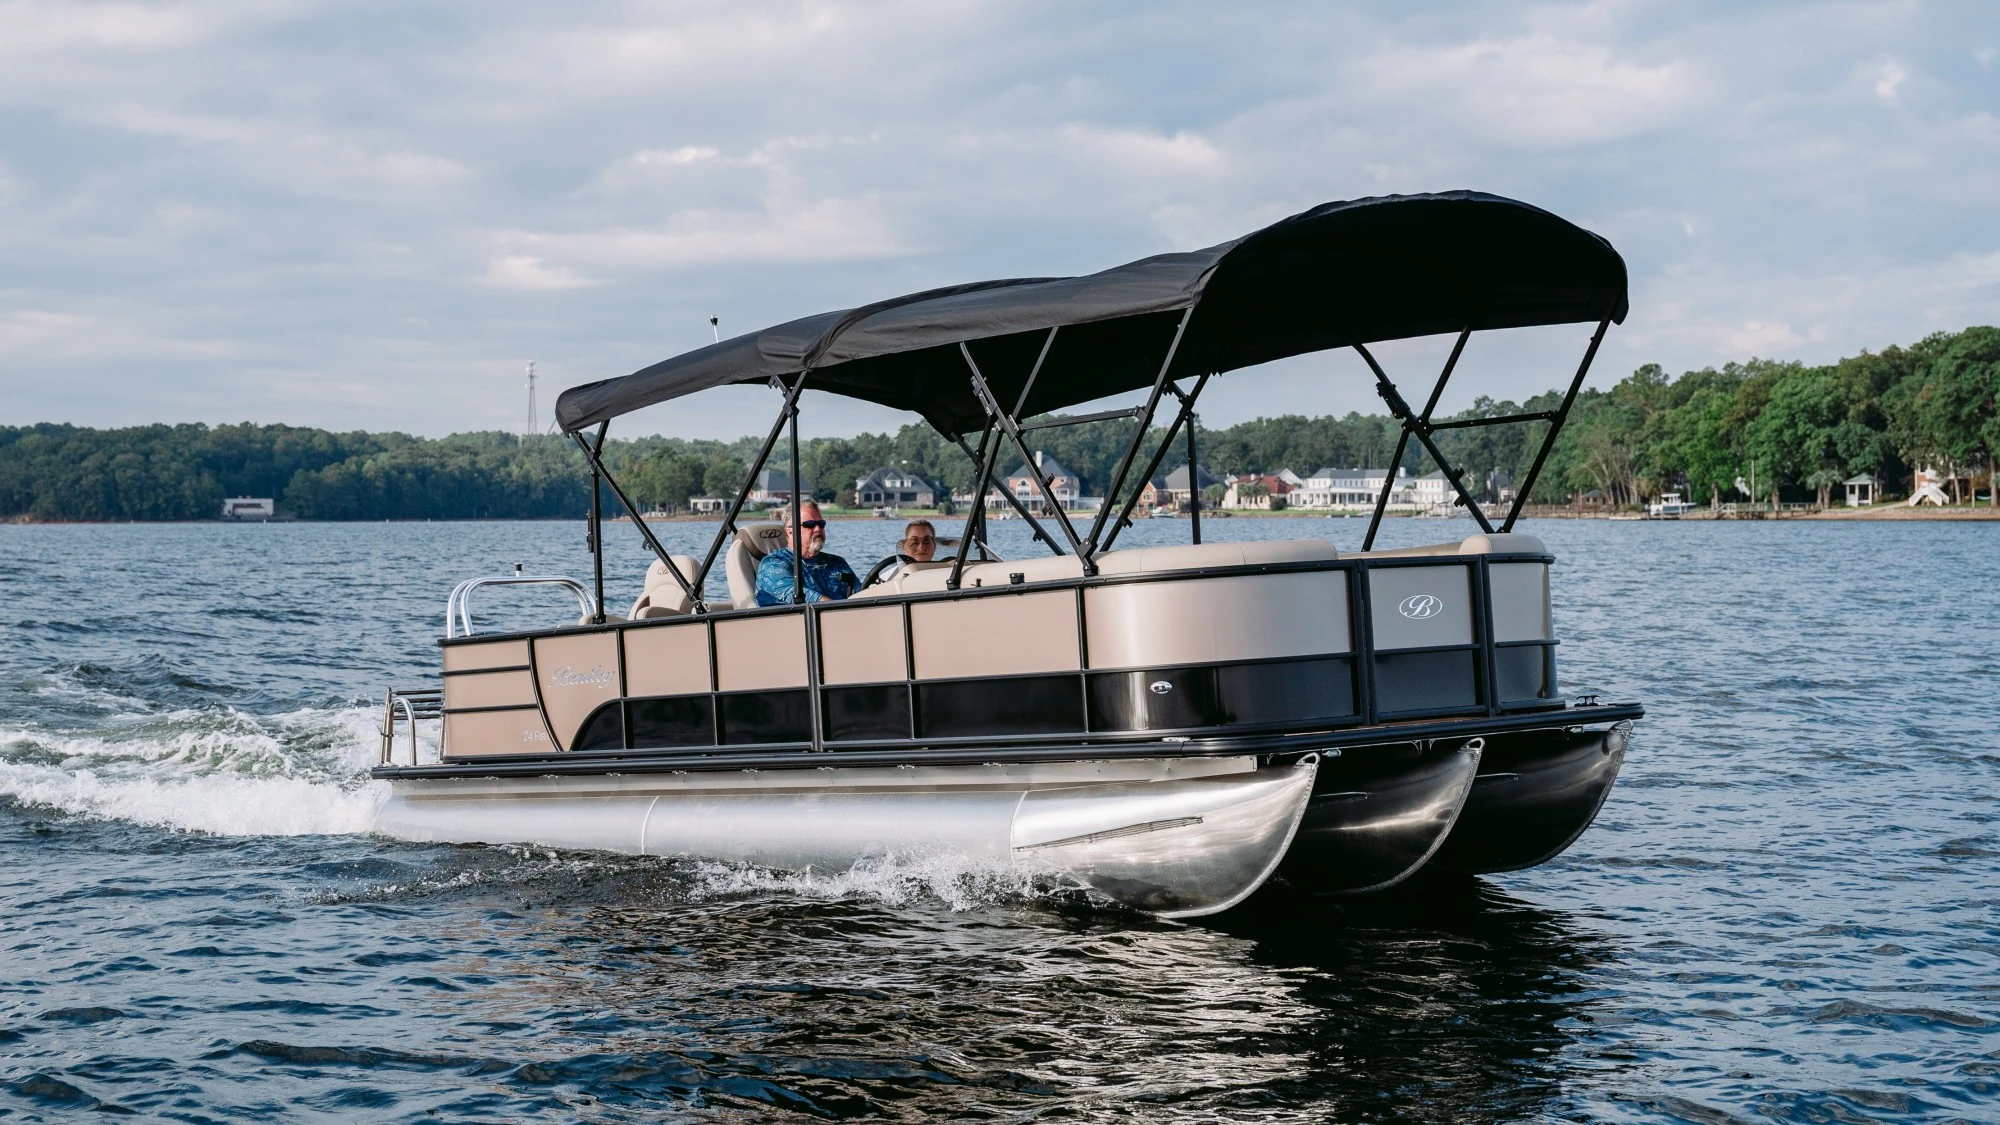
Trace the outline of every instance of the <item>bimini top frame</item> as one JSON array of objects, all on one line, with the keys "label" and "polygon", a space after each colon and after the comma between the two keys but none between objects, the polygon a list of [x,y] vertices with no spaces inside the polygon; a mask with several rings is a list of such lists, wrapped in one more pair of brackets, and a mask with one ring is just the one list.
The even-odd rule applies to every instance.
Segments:
[{"label": "bimini top frame", "polygon": [[[1512,527],[1609,326],[1628,311],[1626,266],[1608,241],[1539,208],[1493,195],[1464,191],[1331,202],[1205,250],[1156,256],[1083,277],[1005,279],[932,290],[796,320],[665,360],[631,375],[571,388],[557,400],[556,419],[585,451],[594,476],[607,478],[600,454],[609,420],[634,410],[721,385],[768,383],[784,393],[784,404],[749,474],[753,480],[789,425],[793,472],[797,476],[797,406],[801,390],[821,390],[917,412],[979,465],[976,491],[984,495],[1004,445],[1028,455],[1026,418],[1135,389],[1149,392],[1143,407],[1054,420],[1054,424],[1130,416],[1139,422],[1106,490],[1106,504],[1086,531],[1075,527],[1038,478],[1063,544],[1041,527],[1007,488],[999,490],[1053,550],[1079,554],[1087,573],[1116,537],[1175,437],[1185,428],[1190,465],[1194,464],[1194,404],[1211,375],[1299,354],[1352,346],[1371,368],[1380,394],[1403,427],[1394,465],[1414,436],[1436,461],[1483,530],[1495,529],[1432,439],[1437,429],[1544,420],[1550,427],[1502,527]],[[1596,323],[1589,348],[1558,410],[1504,417],[1432,422],[1432,413],[1472,331],[1567,323]],[[1366,345],[1448,332],[1459,339],[1422,412],[1413,411]],[[1180,409],[1130,495],[1119,500],[1163,399],[1172,397]],[[733,529],[751,486],[747,479],[693,582],[667,567],[701,609],[703,581]],[[658,556],[666,553],[615,482],[608,482]],[[1363,548],[1371,547],[1395,477],[1390,473]],[[979,530],[971,526],[960,545],[959,566]]]}]

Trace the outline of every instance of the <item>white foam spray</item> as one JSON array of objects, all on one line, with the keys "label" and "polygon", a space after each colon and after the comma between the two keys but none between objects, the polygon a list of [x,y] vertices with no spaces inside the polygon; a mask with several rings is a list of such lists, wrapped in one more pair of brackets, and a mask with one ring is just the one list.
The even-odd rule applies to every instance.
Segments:
[{"label": "white foam spray", "polygon": [[0,726],[0,795],[64,812],[230,836],[368,832],[389,787],[367,777],[378,748],[373,709],[305,710],[261,718],[228,708],[121,714],[91,733],[64,732],[17,724]]}]

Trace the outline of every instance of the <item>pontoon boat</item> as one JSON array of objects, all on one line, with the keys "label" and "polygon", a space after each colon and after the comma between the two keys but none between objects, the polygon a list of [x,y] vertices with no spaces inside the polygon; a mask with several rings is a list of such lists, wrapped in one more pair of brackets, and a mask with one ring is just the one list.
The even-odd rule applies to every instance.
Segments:
[{"label": "pontoon boat", "polygon": [[[1271,880],[1298,893],[1350,893],[1391,886],[1427,865],[1484,873],[1541,864],[1567,848],[1593,819],[1616,777],[1637,707],[1560,695],[1545,544],[1513,528],[1601,342],[1627,311],[1625,264],[1606,240],[1539,209],[1492,195],[1462,192],[1329,203],[1211,249],[1157,256],[1085,277],[1014,279],[959,285],[795,320],[563,393],[556,414],[591,466],[593,582],[516,575],[463,582],[448,598],[440,687],[389,693],[379,776],[393,783],[379,830],[417,840],[519,842],[838,871],[870,856],[962,855],[1041,870],[1139,910],[1181,917],[1225,910]],[[1355,349],[1402,429],[1393,465],[1413,438],[1444,471],[1478,533],[1431,547],[1373,550],[1389,494],[1386,482],[1358,553],[1321,540],[1204,544],[1200,504],[1189,507],[1186,546],[1117,549],[1147,483],[1174,452],[1197,465],[1194,405],[1215,374],[1333,347]],[[740,523],[752,483],[784,439],[797,480],[799,398],[809,389],[915,411],[966,454],[989,505],[975,505],[951,559],[884,562],[847,600],[758,608],[754,588],[758,560],[787,540],[782,523]],[[726,384],[770,385],[782,399],[777,418],[703,558],[669,553],[601,460],[609,422],[632,411]],[[1431,420],[1472,332],[1562,323],[1594,326],[1558,408],[1504,418]],[[1035,465],[1027,436],[1038,427],[1095,423],[1132,428],[1096,514],[1067,513],[1036,470],[1042,504],[1025,504],[994,475],[1003,456]],[[1488,517],[1433,439],[1448,426],[1538,425],[1543,440],[1505,518]],[[561,583],[577,596],[582,619],[524,633],[475,632],[468,599],[489,585]],[[655,555],[641,596],[624,617],[606,612],[600,502],[608,489]],[[1457,338],[1423,408],[1412,409],[1368,345],[1447,333]],[[986,539],[988,507],[1020,519],[1049,557],[1003,560]],[[414,728],[425,717],[442,722],[436,761],[418,761]],[[1134,391],[1140,405],[1065,416],[1058,411]]]}]

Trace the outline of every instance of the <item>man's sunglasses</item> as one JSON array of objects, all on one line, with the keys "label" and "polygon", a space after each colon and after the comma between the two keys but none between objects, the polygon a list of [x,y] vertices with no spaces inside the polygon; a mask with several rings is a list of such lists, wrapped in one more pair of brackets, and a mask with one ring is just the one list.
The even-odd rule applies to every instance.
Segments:
[{"label": "man's sunglasses", "polygon": [[827,525],[827,521],[823,519],[816,519],[814,520],[802,520],[799,525],[801,528],[811,530],[824,529]]}]

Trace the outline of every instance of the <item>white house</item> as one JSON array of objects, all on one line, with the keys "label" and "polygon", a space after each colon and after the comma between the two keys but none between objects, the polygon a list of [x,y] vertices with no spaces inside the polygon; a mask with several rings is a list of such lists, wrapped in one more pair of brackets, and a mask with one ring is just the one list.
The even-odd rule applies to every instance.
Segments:
[{"label": "white house", "polygon": [[1435,470],[1410,481],[1408,490],[1411,497],[1406,502],[1426,510],[1450,505],[1457,495],[1450,481],[1441,470]]},{"label": "white house", "polygon": [[906,469],[882,467],[855,482],[856,503],[861,506],[911,506],[923,508],[936,507],[937,487]]},{"label": "white house", "polygon": [[[1387,469],[1354,468],[1350,469],[1323,467],[1301,481],[1287,498],[1288,506],[1295,508],[1320,509],[1365,509],[1374,506],[1388,476]],[[1400,482],[1407,474],[1399,469],[1397,475]],[[1397,495],[1391,495],[1392,506],[1399,502]],[[1397,491],[1401,492],[1404,487],[1399,483]]]},{"label": "white house", "polygon": [[[1082,499],[1082,480],[1053,457],[1038,449],[1034,455],[1035,466],[1047,481],[1058,506],[1066,510],[1076,509]],[[1005,486],[1029,512],[1045,511],[1048,504],[1025,461],[1005,478]],[[986,502],[990,510],[1005,505],[1004,497],[996,490],[989,491]]]},{"label": "white house", "polygon": [[222,503],[221,517],[228,519],[271,519],[275,513],[274,499],[268,498],[256,498],[240,497],[225,499]]}]

